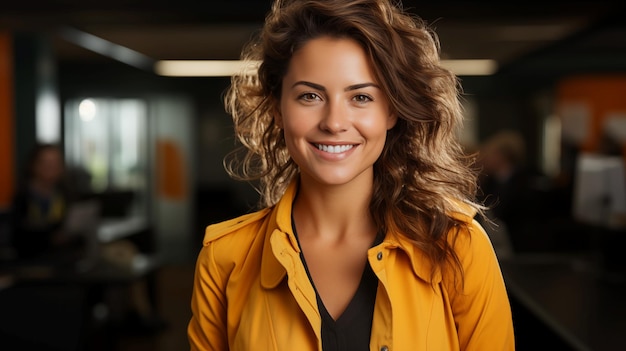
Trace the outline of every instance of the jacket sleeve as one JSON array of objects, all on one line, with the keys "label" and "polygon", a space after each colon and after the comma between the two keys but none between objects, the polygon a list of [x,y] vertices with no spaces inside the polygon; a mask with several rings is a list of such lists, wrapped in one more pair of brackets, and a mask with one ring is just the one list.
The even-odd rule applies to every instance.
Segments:
[{"label": "jacket sleeve", "polygon": [[227,316],[225,292],[225,280],[214,260],[214,243],[209,243],[202,248],[197,259],[192,296],[191,305],[192,316],[188,326],[188,338],[191,351],[206,351],[223,351],[229,349],[227,335]]},{"label": "jacket sleeve", "polygon": [[489,238],[482,227],[475,220],[468,223],[469,235],[460,232],[457,242],[456,250],[464,270],[463,286],[461,287],[458,280],[447,284],[452,309],[458,333],[461,350],[468,351],[480,351],[485,350],[504,351],[514,350],[515,346],[511,308],[503,278],[496,255]]}]

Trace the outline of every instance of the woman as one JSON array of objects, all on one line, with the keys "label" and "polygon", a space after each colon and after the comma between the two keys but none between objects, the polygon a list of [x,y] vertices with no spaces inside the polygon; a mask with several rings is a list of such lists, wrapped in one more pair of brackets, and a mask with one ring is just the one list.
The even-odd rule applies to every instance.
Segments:
[{"label": "woman", "polygon": [[54,144],[38,144],[31,150],[25,171],[25,180],[14,195],[12,210],[13,225],[12,232],[12,238],[13,244],[20,258],[38,258],[56,252],[68,244],[68,240],[62,230],[68,206],[68,198],[66,189],[63,182],[65,169],[63,155],[59,147]]},{"label": "woman", "polygon": [[440,66],[436,39],[424,23],[385,0],[276,1],[267,17],[260,39],[245,49],[244,59],[262,61],[256,75],[234,77],[225,101],[244,151],[227,164],[230,174],[241,180],[258,181],[263,210],[208,227],[198,259],[188,334],[192,350],[510,350],[514,348],[512,321],[507,294],[493,249],[484,231],[472,218],[481,207],[473,202],[477,180],[454,137],[461,120],[457,79]]}]

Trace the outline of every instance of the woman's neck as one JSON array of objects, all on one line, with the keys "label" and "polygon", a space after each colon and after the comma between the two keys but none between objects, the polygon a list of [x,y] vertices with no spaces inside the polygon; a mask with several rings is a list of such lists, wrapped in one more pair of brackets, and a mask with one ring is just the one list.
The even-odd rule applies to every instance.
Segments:
[{"label": "woman's neck", "polygon": [[55,184],[53,183],[48,182],[36,179],[32,179],[30,183],[30,188],[38,194],[46,196],[54,193],[56,188]]},{"label": "woman's neck", "polygon": [[295,199],[293,214],[299,235],[318,236],[323,239],[334,241],[342,241],[350,237],[364,235],[373,237],[376,233],[375,225],[369,211],[372,189],[371,185],[356,184],[336,185],[331,186],[325,185],[321,186],[315,183],[301,180],[297,198]]}]

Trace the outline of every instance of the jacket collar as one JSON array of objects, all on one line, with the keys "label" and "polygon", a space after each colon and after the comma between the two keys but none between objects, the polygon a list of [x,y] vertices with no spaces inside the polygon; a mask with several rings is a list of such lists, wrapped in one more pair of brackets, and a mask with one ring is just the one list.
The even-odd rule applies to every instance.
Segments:
[{"label": "jacket collar", "polygon": [[[381,245],[387,244],[389,248],[397,247],[406,253],[410,260],[412,268],[416,276],[427,282],[430,282],[434,284],[439,283],[442,279],[442,273],[439,268],[433,269],[433,263],[423,250],[418,247],[407,237],[398,233],[388,232],[384,241]],[[449,214],[452,218],[465,223],[469,226],[472,222],[476,214],[476,210],[468,204],[456,200],[451,202],[453,208]]]},{"label": "jacket collar", "polygon": [[412,270],[417,277],[427,283],[438,283],[441,279],[441,274],[439,270],[432,271],[432,262],[428,256],[409,239],[403,235],[390,232],[387,232],[386,237],[381,245],[377,246],[386,249],[398,249],[405,254],[409,259]]},{"label": "jacket collar", "polygon": [[[263,287],[270,289],[279,285],[286,275],[286,270],[276,257],[281,254],[282,250],[288,249],[293,254],[299,255],[300,249],[296,238],[293,232],[291,219],[292,205],[298,190],[298,177],[291,182],[282,197],[272,210],[266,231],[261,268],[261,283]],[[441,271],[437,270],[433,271],[431,259],[409,239],[399,233],[387,232],[382,243],[371,250],[388,250],[399,249],[406,254],[410,261],[412,269],[415,275],[426,282],[437,283],[442,279]],[[459,220],[472,222],[472,208],[467,205],[459,205],[456,212],[451,215]]]}]

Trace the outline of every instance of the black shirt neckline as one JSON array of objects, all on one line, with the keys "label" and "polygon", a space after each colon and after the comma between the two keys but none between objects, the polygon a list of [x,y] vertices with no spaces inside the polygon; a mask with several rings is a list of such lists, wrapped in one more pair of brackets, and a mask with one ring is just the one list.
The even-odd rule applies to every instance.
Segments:
[{"label": "black shirt neckline", "polygon": [[[317,304],[321,319],[322,349],[326,351],[369,350],[369,343],[375,302],[378,285],[378,280],[368,261],[366,261],[358,288],[343,312],[335,320],[328,312],[316,288],[306,262],[295,224],[292,211],[291,219],[293,232],[300,249],[300,257],[310,282],[316,294]],[[378,246],[383,240],[383,235],[378,232],[371,247]]]}]

